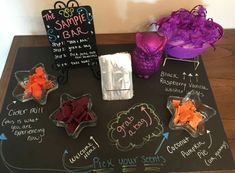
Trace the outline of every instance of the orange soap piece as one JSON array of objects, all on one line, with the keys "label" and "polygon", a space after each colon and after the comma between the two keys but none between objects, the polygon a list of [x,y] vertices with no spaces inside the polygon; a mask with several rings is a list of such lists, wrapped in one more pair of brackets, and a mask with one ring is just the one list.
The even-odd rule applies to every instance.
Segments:
[{"label": "orange soap piece", "polygon": [[197,112],[191,117],[191,121],[189,121],[189,125],[195,129],[197,129],[198,124],[202,121],[202,117],[200,113],[198,112]]},{"label": "orange soap piece", "polygon": [[39,76],[43,76],[44,74],[43,68],[40,66],[41,67],[37,67],[35,70],[36,74]]},{"label": "orange soap piece", "polygon": [[47,80],[46,77],[46,75],[42,66],[40,66],[35,69],[35,73],[31,75],[28,77],[28,81],[25,85],[24,87],[26,92],[32,93],[30,94],[37,99],[40,99],[42,97],[43,91],[43,90],[52,88],[53,86],[53,84],[51,80]]},{"label": "orange soap piece", "polygon": [[39,85],[43,87],[44,85],[45,87],[46,81],[44,78],[39,77],[35,79],[34,82],[39,84]]},{"label": "orange soap piece", "polygon": [[38,83],[33,83],[31,86],[32,95],[36,98],[40,98],[42,94],[42,90],[40,86],[41,85],[36,84]]},{"label": "orange soap piece", "polygon": [[182,105],[185,109],[189,110],[187,109],[194,109],[195,107],[194,103],[190,100],[188,100]]},{"label": "orange soap piece", "polygon": [[180,119],[180,114],[178,113],[178,109],[176,109],[173,121],[175,124],[178,124]]},{"label": "orange soap piece", "polygon": [[179,100],[172,100],[172,103],[175,108],[176,108],[180,105],[181,101]]},{"label": "orange soap piece", "polygon": [[179,120],[181,124],[184,124],[188,122],[190,117],[190,113],[186,111],[184,111],[180,113],[180,120]]},{"label": "orange soap piece", "polygon": [[172,103],[175,108],[176,109],[174,118],[173,122],[176,124],[180,124],[182,125],[187,123],[195,130],[197,130],[197,127],[199,123],[203,120],[203,118],[200,112],[196,111],[196,107],[193,101],[191,100],[187,100],[187,101],[183,103],[179,102],[177,102],[181,100],[173,100]]}]

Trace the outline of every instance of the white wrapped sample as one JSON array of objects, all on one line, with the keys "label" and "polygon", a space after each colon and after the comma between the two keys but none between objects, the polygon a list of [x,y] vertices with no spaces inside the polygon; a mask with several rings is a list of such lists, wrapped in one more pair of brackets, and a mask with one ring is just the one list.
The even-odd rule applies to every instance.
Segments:
[{"label": "white wrapped sample", "polygon": [[99,61],[101,72],[101,83],[103,98],[105,100],[124,100],[131,99],[133,96],[133,87],[132,76],[131,55],[128,53],[123,53],[125,52],[121,53],[110,54],[99,56]]}]

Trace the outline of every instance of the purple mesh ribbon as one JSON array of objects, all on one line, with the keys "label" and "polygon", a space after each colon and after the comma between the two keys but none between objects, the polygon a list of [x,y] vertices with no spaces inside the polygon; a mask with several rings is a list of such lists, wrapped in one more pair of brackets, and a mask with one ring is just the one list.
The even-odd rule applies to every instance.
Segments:
[{"label": "purple mesh ribbon", "polygon": [[169,44],[173,46],[180,46],[186,48],[200,48],[206,45],[208,46],[208,44],[213,46],[214,43],[222,37],[223,33],[223,28],[218,24],[214,22],[211,18],[207,19],[206,20],[206,15],[207,11],[206,10],[202,5],[199,5],[195,7],[190,11],[189,11],[185,9],[180,9],[171,13],[171,15],[166,17],[162,18],[158,21],[155,23],[159,26],[158,31],[158,32],[166,36],[168,40],[167,44]]}]

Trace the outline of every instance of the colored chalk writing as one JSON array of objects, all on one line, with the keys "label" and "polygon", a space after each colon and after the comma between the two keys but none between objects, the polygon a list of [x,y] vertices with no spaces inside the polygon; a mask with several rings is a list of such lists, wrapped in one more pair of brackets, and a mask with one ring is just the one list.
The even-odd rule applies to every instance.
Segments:
[{"label": "colored chalk writing", "polygon": [[145,103],[141,103],[134,106],[129,109],[130,110],[119,112],[116,117],[116,118],[110,121],[108,125],[108,136],[111,142],[115,144],[118,150],[125,151],[131,150],[135,148],[139,148],[141,147],[146,143],[157,137],[159,137],[163,132],[163,127],[159,118],[157,114],[156,114],[151,106]]},{"label": "colored chalk writing", "polygon": [[7,110],[7,115],[3,118],[1,122],[1,126],[9,129],[10,130],[12,135],[19,138],[23,138],[25,141],[30,142],[42,143],[44,137],[46,133],[46,131],[44,127],[39,125],[40,119],[44,112],[44,111],[43,107],[39,107],[21,108],[15,108],[15,103],[13,107],[12,105],[11,108]]},{"label": "colored chalk writing", "polygon": [[86,66],[97,64],[97,56],[98,58],[97,52],[95,34],[93,20],[92,11],[90,6],[80,6],[76,7],[68,7],[60,9],[54,9],[46,10],[42,11],[42,15],[49,40],[51,44],[52,50],[54,57],[55,64],[57,69],[67,69],[71,67]]}]

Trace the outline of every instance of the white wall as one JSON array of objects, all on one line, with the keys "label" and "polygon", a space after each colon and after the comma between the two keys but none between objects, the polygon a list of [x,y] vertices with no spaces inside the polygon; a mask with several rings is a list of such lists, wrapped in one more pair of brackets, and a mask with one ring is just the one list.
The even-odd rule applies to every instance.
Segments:
[{"label": "white wall", "polygon": [[[208,17],[212,17],[216,22],[220,24],[225,28],[235,28],[235,0],[229,0],[223,1],[219,0],[79,0],[79,5],[88,5],[92,6],[94,17],[96,33],[119,33],[128,32],[145,31],[150,20],[168,14],[172,11],[181,8],[191,9],[198,4],[202,4],[207,7]],[[1,0],[1,6],[0,15],[2,20],[0,30],[0,77],[7,56],[12,39],[14,35],[26,35],[45,34],[44,26],[41,17],[41,10],[52,8],[55,1],[39,0]],[[67,0],[62,1],[67,2]]]}]

